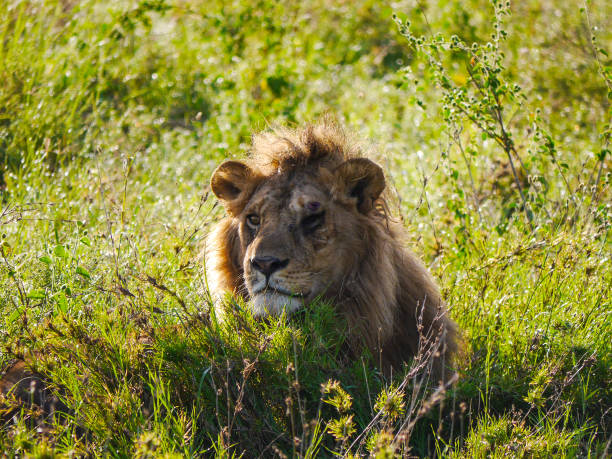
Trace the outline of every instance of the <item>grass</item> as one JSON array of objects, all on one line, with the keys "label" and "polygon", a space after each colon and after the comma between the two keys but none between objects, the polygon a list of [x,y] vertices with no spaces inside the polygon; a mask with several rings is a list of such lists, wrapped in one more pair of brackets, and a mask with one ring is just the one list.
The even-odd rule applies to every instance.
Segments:
[{"label": "grass", "polygon": [[[392,17],[410,21],[414,35],[457,35],[467,43],[490,41],[494,9],[485,0],[441,1],[435,6],[406,1],[386,6],[376,1],[279,3],[268,0],[248,2],[20,2],[6,0],[0,22],[0,184],[2,190],[0,280],[0,368],[23,356],[51,383],[69,410],[39,432],[36,413],[24,408],[0,428],[0,449],[5,455],[180,456],[320,456],[345,455],[479,457],[603,457],[610,453],[612,392],[612,341],[610,237],[610,85],[608,52],[612,50],[611,8],[602,0],[577,5],[530,1],[513,4],[504,25],[503,78],[522,87],[520,103],[503,102],[506,125],[522,162],[514,178],[505,151],[467,119],[446,119],[441,103],[445,94],[427,60],[414,51]],[[210,173],[222,159],[246,154],[250,133],[272,122],[303,123],[330,111],[359,136],[368,138],[398,197],[392,205],[407,227],[410,247],[422,257],[440,283],[452,315],[462,329],[466,345],[456,386],[443,394],[431,394],[405,373],[385,379],[371,357],[347,354],[342,322],[330,304],[315,304],[295,316],[257,322],[244,305],[225,323],[211,316],[200,250],[204,236],[223,213],[207,189]],[[469,86],[470,76],[461,53],[441,51],[440,58],[453,86]],[[534,219],[531,229],[515,184],[522,186]],[[14,405],[6,399],[0,410]]]}]

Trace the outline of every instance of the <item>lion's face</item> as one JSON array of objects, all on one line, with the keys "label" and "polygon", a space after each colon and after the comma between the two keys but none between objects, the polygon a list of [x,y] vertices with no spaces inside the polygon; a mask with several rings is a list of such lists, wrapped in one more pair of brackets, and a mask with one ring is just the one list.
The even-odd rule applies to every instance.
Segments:
[{"label": "lion's face", "polygon": [[261,176],[244,164],[232,161],[222,164],[213,175],[212,189],[225,205],[238,227],[242,268],[244,281],[255,315],[278,314],[284,310],[291,312],[318,297],[350,287],[346,274],[365,254],[364,235],[360,228],[360,222],[367,218],[374,202],[384,188],[384,177],[380,168],[366,158],[347,161],[333,170],[307,170]]},{"label": "lion's face", "polygon": [[338,228],[346,225],[339,225],[339,216],[347,223],[356,217],[333,202],[326,188],[311,177],[297,177],[289,181],[287,177],[277,177],[263,184],[253,195],[239,217],[241,243],[244,253],[243,261],[244,279],[256,314],[279,313],[285,307],[289,313],[323,293],[336,276],[335,271],[341,271],[347,257],[347,239],[338,238]]}]

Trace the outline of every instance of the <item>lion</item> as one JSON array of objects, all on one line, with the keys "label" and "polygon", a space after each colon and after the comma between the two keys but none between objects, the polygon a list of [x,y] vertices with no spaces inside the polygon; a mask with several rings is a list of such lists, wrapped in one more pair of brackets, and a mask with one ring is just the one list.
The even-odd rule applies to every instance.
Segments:
[{"label": "lion", "polygon": [[423,264],[403,245],[403,226],[388,215],[385,194],[385,176],[380,166],[363,155],[362,149],[336,122],[325,119],[317,123],[294,129],[280,127],[253,135],[250,153],[245,161],[229,160],[218,166],[210,180],[211,190],[224,207],[227,215],[211,232],[206,240],[205,261],[208,286],[214,299],[215,311],[223,315],[222,299],[228,293],[243,297],[256,317],[280,315],[284,310],[289,314],[317,300],[328,300],[348,320],[350,342],[363,344],[379,357],[384,367],[398,369],[405,362],[429,353],[434,375],[441,380],[448,378],[450,365],[459,345],[459,335],[457,325],[449,318],[437,286]]}]

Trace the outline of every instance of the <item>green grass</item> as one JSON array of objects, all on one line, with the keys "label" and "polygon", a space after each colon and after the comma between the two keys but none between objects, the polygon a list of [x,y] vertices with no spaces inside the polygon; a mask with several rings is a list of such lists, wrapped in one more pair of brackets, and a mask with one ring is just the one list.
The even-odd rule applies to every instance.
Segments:
[{"label": "green grass", "polygon": [[[530,229],[504,150],[467,120],[444,121],[443,94],[427,61],[415,53],[393,20],[393,13],[410,21],[414,34],[459,35],[466,43],[490,41],[494,10],[486,0],[393,3],[304,1],[200,2],[21,2],[4,0],[0,24],[0,186],[2,190],[0,280],[0,370],[18,357],[26,357],[54,386],[71,411],[40,434],[27,409],[0,428],[0,449],[5,455],[184,456],[331,456],[335,453],[464,457],[601,457],[611,453],[612,417],[611,198],[609,141],[611,60],[598,47],[612,53],[612,8],[603,0],[579,4],[532,0],[514,3],[505,22],[504,79],[522,87],[521,105],[503,101],[508,128],[523,164],[517,172],[534,218]],[[407,226],[410,247],[422,257],[440,283],[453,318],[460,324],[466,344],[457,385],[443,394],[433,394],[401,374],[385,379],[369,356],[349,355],[341,321],[330,304],[315,304],[294,317],[255,322],[244,305],[223,324],[211,316],[200,254],[203,239],[222,213],[208,189],[209,174],[222,159],[246,154],[250,134],[273,122],[301,124],[330,112],[361,137],[368,139],[397,196],[391,207]],[[442,50],[440,57],[454,86],[470,84],[464,56]],[[551,150],[536,133],[538,127],[555,141]]]}]

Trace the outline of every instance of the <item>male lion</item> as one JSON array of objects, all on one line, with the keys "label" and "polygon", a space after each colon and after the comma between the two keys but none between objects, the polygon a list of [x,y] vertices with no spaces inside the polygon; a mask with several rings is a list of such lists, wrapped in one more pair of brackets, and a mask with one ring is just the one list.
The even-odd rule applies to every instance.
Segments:
[{"label": "male lion", "polygon": [[244,296],[256,316],[276,315],[284,310],[289,313],[318,298],[329,300],[346,316],[354,342],[362,340],[382,360],[384,368],[395,367],[416,356],[430,355],[436,377],[448,377],[447,367],[458,346],[458,328],[448,317],[436,285],[419,260],[402,245],[402,226],[389,218],[383,196],[385,181],[382,169],[372,161],[363,157],[360,148],[333,122],[327,120],[298,130],[282,128],[254,135],[251,154],[244,162],[226,161],[215,170],[211,179],[212,191],[226,208],[227,216],[216,227],[207,240],[206,259],[207,278],[211,292],[217,300],[228,292]]}]

